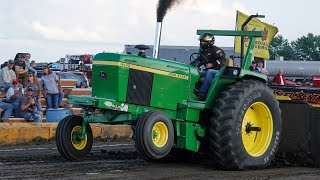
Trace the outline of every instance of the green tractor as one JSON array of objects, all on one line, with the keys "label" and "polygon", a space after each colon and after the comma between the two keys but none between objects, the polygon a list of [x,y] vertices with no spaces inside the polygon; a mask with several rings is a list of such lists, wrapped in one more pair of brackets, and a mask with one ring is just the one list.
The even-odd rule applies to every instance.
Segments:
[{"label": "green tractor", "polygon": [[271,90],[266,86],[267,76],[249,70],[251,59],[250,52],[253,48],[255,37],[262,37],[264,32],[242,31],[198,30],[198,34],[209,32],[217,36],[246,36],[251,40],[241,68],[230,66],[224,66],[214,78],[208,91],[205,101],[198,101],[194,89],[199,79],[199,75],[197,67],[162,59],[129,54],[107,53],[101,53],[96,55],[93,60],[92,89],[92,96],[70,96],[67,102],[83,107],[84,111],[82,116],[70,115],[61,120],[56,131],[56,143],[59,151],[67,160],[78,161],[83,159],[90,153],[93,143],[93,137],[90,123],[99,123],[115,125],[124,124],[131,125],[133,130],[133,137],[136,149],[143,158],[153,160],[158,160],[166,157],[174,151],[176,155],[183,154],[178,152],[203,153],[208,154],[219,168],[227,170],[239,170],[263,168],[269,164],[275,156],[280,140],[282,122],[279,104]]}]

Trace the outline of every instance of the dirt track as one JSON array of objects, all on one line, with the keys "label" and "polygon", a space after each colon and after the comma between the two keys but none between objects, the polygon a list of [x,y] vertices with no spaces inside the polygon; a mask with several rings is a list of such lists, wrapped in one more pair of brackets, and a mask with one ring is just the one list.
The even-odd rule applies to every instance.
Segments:
[{"label": "dirt track", "polygon": [[177,163],[173,162],[161,163],[152,163],[141,160],[136,152],[132,141],[123,141],[119,142],[95,142],[92,152],[88,158],[81,162],[70,162],[63,159],[56,148],[54,143],[49,143],[38,145],[34,144],[14,146],[0,146],[0,179],[59,179],[63,178],[74,179],[231,179],[250,179],[254,180],[275,179],[285,180],[305,179],[320,179],[320,168],[302,167],[297,167],[281,166],[279,169],[279,164],[275,165],[264,170],[250,171],[220,171],[213,168],[205,163]]}]

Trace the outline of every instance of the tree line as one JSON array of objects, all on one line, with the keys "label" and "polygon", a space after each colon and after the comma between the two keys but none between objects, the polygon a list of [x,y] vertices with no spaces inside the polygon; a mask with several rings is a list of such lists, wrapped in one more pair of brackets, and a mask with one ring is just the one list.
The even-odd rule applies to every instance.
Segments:
[{"label": "tree line", "polygon": [[303,36],[294,41],[290,42],[281,35],[279,35],[275,36],[269,46],[270,58],[272,60],[274,60],[276,56],[283,56],[285,61],[286,60],[297,60],[316,61],[320,61],[320,36],[310,33],[305,36]]}]

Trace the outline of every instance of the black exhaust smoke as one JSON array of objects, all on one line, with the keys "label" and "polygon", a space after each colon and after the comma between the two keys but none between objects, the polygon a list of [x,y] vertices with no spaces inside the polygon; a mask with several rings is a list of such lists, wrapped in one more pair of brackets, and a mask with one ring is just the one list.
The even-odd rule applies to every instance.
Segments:
[{"label": "black exhaust smoke", "polygon": [[169,9],[174,5],[180,2],[182,0],[159,0],[157,10],[157,25],[156,30],[155,41],[153,49],[153,56],[154,58],[158,58],[160,43],[162,27],[162,22],[166,14],[168,9]]},{"label": "black exhaust smoke", "polygon": [[177,4],[182,0],[159,0],[157,10],[157,22],[162,22],[164,17],[166,14],[168,9],[170,9],[173,5]]}]

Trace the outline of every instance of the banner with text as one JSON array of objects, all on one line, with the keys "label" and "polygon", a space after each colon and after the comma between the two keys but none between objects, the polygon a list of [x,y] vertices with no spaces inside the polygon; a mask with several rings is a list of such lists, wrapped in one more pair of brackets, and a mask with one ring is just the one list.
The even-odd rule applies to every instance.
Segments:
[{"label": "banner with text", "polygon": [[[269,45],[274,37],[277,33],[278,32],[278,28],[269,24],[263,22],[256,18],[254,18],[245,26],[244,31],[262,31],[264,32],[264,36],[260,38],[255,38],[255,42],[254,47],[252,54],[255,57],[257,57],[265,59],[269,59]],[[243,23],[247,20],[249,16],[239,11],[237,11],[237,30],[241,32],[241,27]],[[235,52],[240,53],[241,53],[241,38],[242,37],[238,36],[235,41]],[[248,37],[244,37],[244,56],[246,52],[248,47],[249,39]]]}]

